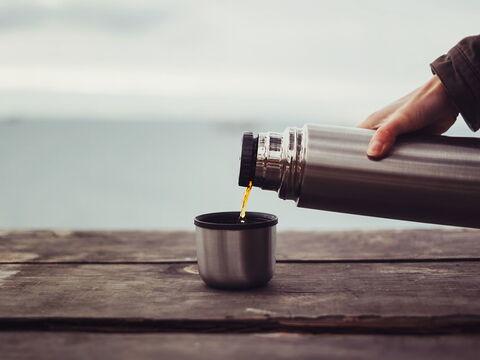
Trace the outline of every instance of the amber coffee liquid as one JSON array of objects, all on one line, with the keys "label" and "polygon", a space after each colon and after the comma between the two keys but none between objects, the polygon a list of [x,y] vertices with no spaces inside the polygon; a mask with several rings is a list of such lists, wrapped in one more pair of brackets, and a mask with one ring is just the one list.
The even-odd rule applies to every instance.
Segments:
[{"label": "amber coffee liquid", "polygon": [[250,180],[247,187],[245,189],[241,206],[240,214],[239,219],[240,222],[245,222],[246,212],[248,201],[250,194],[251,191],[253,187],[253,181]]}]

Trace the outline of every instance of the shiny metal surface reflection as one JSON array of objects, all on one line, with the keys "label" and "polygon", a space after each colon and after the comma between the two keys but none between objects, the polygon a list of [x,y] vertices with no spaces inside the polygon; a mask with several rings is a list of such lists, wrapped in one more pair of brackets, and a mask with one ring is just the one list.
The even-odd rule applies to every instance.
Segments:
[{"label": "shiny metal surface reflection", "polygon": [[[279,198],[293,200],[300,207],[422,222],[480,228],[480,219],[478,212],[480,201],[480,139],[439,136],[406,135],[399,137],[390,155],[380,161],[367,158],[366,150],[374,131],[365,129],[308,124],[301,128],[287,128],[284,133],[260,133],[253,184],[261,189],[278,191]],[[270,146],[273,138],[275,146]]]},{"label": "shiny metal surface reflection", "polygon": [[200,276],[206,284],[212,287],[226,289],[244,289],[266,285],[273,276],[275,264],[276,227],[277,219],[274,215],[258,213],[247,212],[248,223],[242,224],[237,223],[238,212],[226,212],[201,215],[195,219],[197,256]]}]

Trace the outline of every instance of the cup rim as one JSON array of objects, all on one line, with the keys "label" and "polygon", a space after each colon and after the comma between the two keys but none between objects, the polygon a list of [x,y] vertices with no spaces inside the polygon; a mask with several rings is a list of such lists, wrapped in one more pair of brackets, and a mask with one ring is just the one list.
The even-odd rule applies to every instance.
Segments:
[{"label": "cup rim", "polygon": [[[220,230],[242,230],[264,228],[275,226],[278,222],[277,216],[268,213],[258,212],[247,212],[247,216],[250,222],[246,223],[238,223],[232,221],[235,220],[239,218],[239,211],[230,211],[226,212],[221,212],[207,213],[199,215],[194,219],[194,224],[201,228]],[[226,219],[230,220],[233,222],[225,222]],[[224,220],[224,222],[220,222],[220,218]]]}]

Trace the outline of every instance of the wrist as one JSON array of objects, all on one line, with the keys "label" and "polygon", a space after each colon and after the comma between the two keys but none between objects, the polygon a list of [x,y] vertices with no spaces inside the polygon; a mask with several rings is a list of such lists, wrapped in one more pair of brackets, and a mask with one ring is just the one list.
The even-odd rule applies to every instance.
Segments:
[{"label": "wrist", "polygon": [[458,108],[452,100],[449,95],[446,88],[439,77],[435,74],[426,84],[432,93],[438,100],[442,105],[442,111],[445,115],[456,118],[460,112]]}]

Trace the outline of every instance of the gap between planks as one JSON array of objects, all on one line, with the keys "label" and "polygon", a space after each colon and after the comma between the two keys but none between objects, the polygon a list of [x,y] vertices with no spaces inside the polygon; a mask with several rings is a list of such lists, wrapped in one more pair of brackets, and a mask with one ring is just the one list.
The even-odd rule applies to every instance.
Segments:
[{"label": "gap between planks", "polygon": [[71,318],[67,317],[37,318],[0,318],[0,332],[18,331],[71,332],[128,333],[219,333],[223,334],[232,333],[267,333],[278,332],[312,334],[379,334],[402,335],[480,334],[480,316],[464,314],[428,317],[400,317],[396,316],[386,317],[365,315],[361,316],[328,316],[313,318],[282,318],[244,319],[194,320],[190,319],[172,320],[165,319],[161,320],[122,318]]},{"label": "gap between planks", "polygon": [[[460,262],[480,262],[480,257],[451,257],[449,258],[407,258],[385,259],[309,259],[288,259],[276,260],[277,263],[316,263],[320,264],[341,263],[396,263],[437,263]],[[139,264],[143,265],[170,264],[196,264],[197,260],[179,260],[140,261],[56,261],[0,261],[0,265],[68,265],[132,265]]]}]

